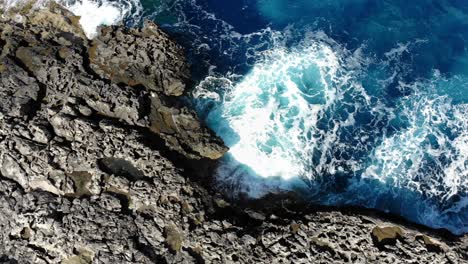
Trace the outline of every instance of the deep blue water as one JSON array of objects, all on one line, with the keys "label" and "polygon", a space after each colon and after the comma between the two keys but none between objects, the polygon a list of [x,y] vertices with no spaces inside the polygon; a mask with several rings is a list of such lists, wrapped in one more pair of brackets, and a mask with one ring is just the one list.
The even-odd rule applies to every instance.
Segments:
[{"label": "deep blue water", "polygon": [[436,228],[445,228],[457,234],[468,232],[468,0],[323,0],[319,1],[305,0],[144,0],[142,17],[155,20],[185,47],[192,66],[195,86],[190,98],[200,115],[213,130],[224,139],[231,150],[224,158],[217,174],[219,188],[234,197],[241,192],[257,197],[272,191],[291,190],[300,192],[314,202],[333,205],[358,205],[398,214],[410,220]]}]

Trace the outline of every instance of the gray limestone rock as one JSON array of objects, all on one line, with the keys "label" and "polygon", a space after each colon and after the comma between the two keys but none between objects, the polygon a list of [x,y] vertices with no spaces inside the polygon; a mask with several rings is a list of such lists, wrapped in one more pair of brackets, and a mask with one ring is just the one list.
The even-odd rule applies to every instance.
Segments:
[{"label": "gray limestone rock", "polygon": [[169,96],[178,96],[183,94],[189,77],[189,69],[185,61],[181,47],[169,40],[168,36],[164,33],[152,22],[146,21],[142,29],[125,29],[121,27],[108,27],[101,30],[101,34],[93,40],[88,53],[91,68],[101,77],[110,79],[116,83],[124,83],[131,86],[136,86],[141,85],[152,91],[161,92]]}]

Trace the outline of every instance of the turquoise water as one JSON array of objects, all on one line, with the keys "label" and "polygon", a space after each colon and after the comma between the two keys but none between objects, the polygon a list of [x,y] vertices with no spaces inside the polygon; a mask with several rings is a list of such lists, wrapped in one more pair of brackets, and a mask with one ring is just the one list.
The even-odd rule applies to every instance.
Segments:
[{"label": "turquoise water", "polygon": [[291,190],[300,192],[313,202],[331,205],[358,205],[398,214],[410,220],[435,228],[445,228],[457,234],[468,232],[468,1],[464,0],[386,0],[238,0],[234,1],[204,0],[145,0],[140,3],[142,11],[126,22],[133,24],[145,18],[155,20],[186,48],[195,81],[191,99],[203,120],[224,140],[231,150],[223,159],[216,175],[220,190],[234,197],[243,192],[256,198],[272,191]]}]

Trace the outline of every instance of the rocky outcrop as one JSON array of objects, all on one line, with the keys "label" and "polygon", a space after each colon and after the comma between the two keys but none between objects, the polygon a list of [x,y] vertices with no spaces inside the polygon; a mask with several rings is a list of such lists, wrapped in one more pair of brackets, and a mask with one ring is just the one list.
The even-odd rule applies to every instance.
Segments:
[{"label": "rocky outcrop", "polygon": [[[56,6],[41,11],[29,11],[19,18],[0,20],[0,263],[328,263],[461,263],[467,260],[467,237],[457,237],[395,221],[358,210],[338,211],[334,209],[313,207],[290,195],[242,203],[229,202],[209,188],[209,178],[198,178],[209,172],[201,169],[208,167],[228,149],[199,121],[195,113],[183,104],[178,96],[184,93],[188,76],[187,66],[181,49],[153,24],[149,23],[142,29],[104,28],[100,37],[92,41],[86,39],[70,13]],[[391,243],[375,244],[389,239]]]},{"label": "rocky outcrop", "polygon": [[[74,137],[62,121],[76,116],[93,117],[97,116],[119,120],[124,124],[153,132],[157,138],[161,138],[169,148],[191,159],[199,159],[203,158],[216,159],[222,156],[227,150],[222,141],[199,122],[195,113],[179,103],[175,97],[183,94],[188,77],[188,67],[180,47],[175,44],[153,24],[148,22],[142,30],[111,27],[102,29],[103,34],[91,42],[84,38],[80,29],[76,29],[76,18],[53,4],[53,8],[30,13],[22,18],[22,23],[9,23],[2,25],[2,78],[3,87],[0,91],[5,98],[0,104],[5,116],[27,116],[32,119],[47,121],[59,135],[69,140]],[[45,23],[49,17],[53,22],[63,16],[61,23]]]},{"label": "rocky outcrop", "polygon": [[120,27],[108,28],[103,29],[98,37],[94,39],[88,51],[91,67],[100,77],[109,79],[116,83],[124,83],[130,86],[136,86],[141,85],[145,87],[150,91],[161,92],[169,96],[173,95],[178,96],[183,94],[186,87],[186,83],[189,79],[189,69],[183,58],[183,53],[180,47],[173,42],[169,40],[167,35],[160,30],[153,22],[146,21],[142,29],[124,29]]}]

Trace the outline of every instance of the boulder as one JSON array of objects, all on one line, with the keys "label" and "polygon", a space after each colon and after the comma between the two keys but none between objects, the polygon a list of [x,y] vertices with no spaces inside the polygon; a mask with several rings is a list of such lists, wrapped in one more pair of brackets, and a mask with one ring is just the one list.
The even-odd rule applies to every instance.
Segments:
[{"label": "boulder", "polygon": [[428,251],[435,252],[443,252],[447,251],[447,246],[445,245],[441,242],[435,239],[423,234],[418,234],[420,235],[416,235],[416,239],[422,241],[426,247]]},{"label": "boulder", "polygon": [[372,229],[372,231],[371,235],[374,242],[377,246],[389,245],[393,245],[396,244],[397,240],[402,238],[404,234],[403,230],[400,227],[396,226],[377,226]]}]

